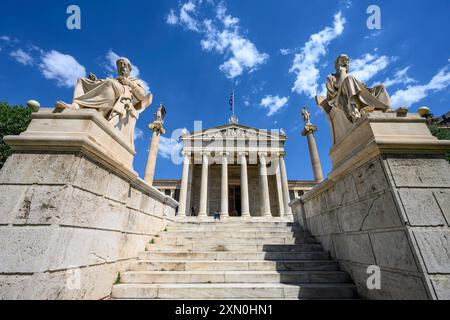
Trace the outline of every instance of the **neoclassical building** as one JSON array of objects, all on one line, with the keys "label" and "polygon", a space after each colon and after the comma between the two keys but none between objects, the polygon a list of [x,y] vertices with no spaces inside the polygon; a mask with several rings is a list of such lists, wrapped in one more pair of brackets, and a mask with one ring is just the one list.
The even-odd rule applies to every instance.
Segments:
[{"label": "neoclassical building", "polygon": [[232,120],[228,124],[183,135],[181,139],[183,144],[183,171],[181,180],[154,180],[154,186],[163,192],[179,201],[178,216],[209,216],[217,212],[224,216],[261,217],[280,217],[293,215],[289,206],[290,201],[302,195],[317,183],[313,181],[289,181],[286,170],[284,145],[286,140],[285,132],[278,130],[268,131],[250,127],[239,124]]}]

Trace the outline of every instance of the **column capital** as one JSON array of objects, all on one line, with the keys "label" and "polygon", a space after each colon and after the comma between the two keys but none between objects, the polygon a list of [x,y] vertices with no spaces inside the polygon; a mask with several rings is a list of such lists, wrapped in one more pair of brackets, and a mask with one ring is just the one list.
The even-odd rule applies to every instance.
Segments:
[{"label": "column capital", "polygon": [[240,151],[239,153],[238,151],[238,156],[242,157],[242,156],[246,157],[244,156],[248,156],[249,153],[244,151]]},{"label": "column capital", "polygon": [[317,127],[317,126],[310,124],[306,124],[301,134],[303,135],[301,136],[305,136],[309,134],[312,134],[318,130]]},{"label": "column capital", "polygon": [[161,134],[165,134],[165,128],[163,127],[163,123],[160,121],[154,121],[154,122],[149,124],[149,129],[153,131],[159,132]]},{"label": "column capital", "polygon": [[181,153],[183,157],[189,156],[190,157],[191,156],[191,152],[187,151],[182,151],[182,153]]},{"label": "column capital", "polygon": [[265,159],[268,155],[268,153],[266,152],[258,152],[258,156],[261,157],[265,157]]},{"label": "column capital", "polygon": [[283,152],[279,152],[278,151],[277,156],[281,158],[285,158],[287,154],[284,150]]}]

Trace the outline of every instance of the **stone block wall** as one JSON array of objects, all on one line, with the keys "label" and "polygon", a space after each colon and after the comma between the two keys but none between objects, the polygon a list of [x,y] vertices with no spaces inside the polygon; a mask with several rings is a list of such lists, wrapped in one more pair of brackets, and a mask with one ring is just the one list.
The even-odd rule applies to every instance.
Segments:
[{"label": "stone block wall", "polygon": [[[356,284],[360,296],[371,299],[450,299],[450,165],[442,156],[418,155],[382,154],[349,172],[343,174],[334,181],[326,180],[300,199],[291,202],[297,220],[316,237],[339,263],[343,269],[349,272]],[[368,278],[367,267],[373,265],[379,266],[381,270],[381,290],[368,290],[366,283]]]},{"label": "stone block wall", "polygon": [[119,272],[124,270],[152,238],[164,229],[168,220],[173,220],[177,203],[135,178],[129,178],[103,166],[80,153],[15,153],[7,161],[0,174],[0,299],[100,299],[108,297]]}]

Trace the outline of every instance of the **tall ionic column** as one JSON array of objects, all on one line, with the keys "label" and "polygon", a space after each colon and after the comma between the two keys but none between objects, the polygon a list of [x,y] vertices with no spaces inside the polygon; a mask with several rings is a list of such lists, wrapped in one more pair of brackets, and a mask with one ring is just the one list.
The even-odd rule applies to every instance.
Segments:
[{"label": "tall ionic column", "polygon": [[271,212],[270,203],[269,187],[268,183],[267,168],[267,160],[266,162],[267,153],[259,153],[260,169],[261,192],[262,201],[263,207],[262,205],[263,210],[262,215],[264,217],[270,217],[272,216]]},{"label": "tall ionic column", "polygon": [[289,192],[288,181],[285,163],[284,158],[284,154],[281,154],[279,158],[280,168],[282,186],[282,190],[284,202],[284,207],[285,215],[292,215],[292,211],[290,205],[289,207],[290,199]]},{"label": "tall ionic column", "polygon": [[247,165],[246,153],[245,152],[241,152],[239,153],[241,168],[241,203],[242,217],[250,217],[249,202],[248,180]]},{"label": "tall ionic column", "polygon": [[208,152],[203,154],[202,163],[201,188],[200,195],[199,217],[204,217],[208,216],[207,210],[208,198],[208,180],[209,160],[209,156]]},{"label": "tall ionic column", "polygon": [[221,188],[221,215],[225,216],[229,215],[228,200],[228,153],[224,152],[222,155],[222,167]]},{"label": "tall ionic column", "polygon": [[314,177],[316,182],[320,183],[324,180],[323,173],[319,156],[315,139],[313,134],[317,131],[317,126],[313,125],[310,120],[310,114],[305,106],[302,112],[302,114],[305,124],[304,131],[303,129],[302,135],[307,137],[310,156]]},{"label": "tall ionic column", "polygon": [[190,154],[188,153],[183,153],[183,168],[181,184],[180,195],[179,206],[178,215],[181,216],[186,216],[187,206],[187,191],[189,174],[190,162]]},{"label": "tall ionic column", "polygon": [[278,169],[277,167],[276,175],[278,202],[280,212],[280,217],[283,217],[285,213],[284,208],[284,201],[282,185],[281,174],[280,166],[278,163]]},{"label": "tall ionic column", "polygon": [[163,127],[164,119],[166,111],[165,107],[161,104],[158,110],[155,114],[155,118],[154,122],[149,125],[149,127],[153,132],[149,154],[145,172],[144,179],[149,185],[153,185],[154,176],[158,151],[160,136],[161,134],[165,134],[165,130]]}]

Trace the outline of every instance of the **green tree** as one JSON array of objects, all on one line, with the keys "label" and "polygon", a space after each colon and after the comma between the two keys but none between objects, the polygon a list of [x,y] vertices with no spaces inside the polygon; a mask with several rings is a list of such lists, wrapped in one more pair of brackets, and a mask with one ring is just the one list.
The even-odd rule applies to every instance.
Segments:
[{"label": "green tree", "polygon": [[[443,128],[439,128],[439,127],[433,124],[431,124],[430,123],[429,128],[432,134],[440,140],[450,140],[450,129]],[[450,150],[446,155],[446,159],[450,162]]]},{"label": "green tree", "polygon": [[28,108],[24,108],[23,106],[12,106],[5,102],[0,102],[0,169],[2,168],[6,160],[12,153],[9,146],[5,144],[3,140],[4,136],[11,135],[17,135],[26,130],[28,126],[31,121],[32,110]]}]

